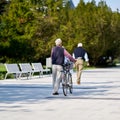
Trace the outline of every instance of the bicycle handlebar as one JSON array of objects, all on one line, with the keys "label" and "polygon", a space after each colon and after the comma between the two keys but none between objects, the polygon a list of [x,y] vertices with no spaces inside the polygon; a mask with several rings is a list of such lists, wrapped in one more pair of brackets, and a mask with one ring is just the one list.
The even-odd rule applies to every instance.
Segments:
[{"label": "bicycle handlebar", "polygon": [[63,68],[66,69],[72,69],[73,67],[73,62],[68,62],[64,64],[63,63]]}]

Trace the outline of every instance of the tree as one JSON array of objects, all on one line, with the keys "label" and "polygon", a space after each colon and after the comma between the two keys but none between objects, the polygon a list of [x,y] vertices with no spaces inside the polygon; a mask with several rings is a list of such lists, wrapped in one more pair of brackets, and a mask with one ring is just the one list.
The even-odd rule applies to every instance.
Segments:
[{"label": "tree", "polygon": [[120,46],[120,40],[119,36],[120,28],[120,15],[119,11],[113,12],[107,5],[104,1],[100,1],[97,6],[95,0],[85,3],[84,0],[80,0],[80,2],[76,8],[71,8],[69,2],[63,6],[63,0],[11,0],[10,5],[6,8],[5,6],[5,11],[0,17],[0,57],[0,61],[5,62],[21,62],[40,61],[44,63],[46,57],[50,56],[51,49],[54,45],[55,39],[59,37],[63,40],[63,44],[66,49],[72,54],[73,50],[79,42],[82,42],[85,48],[89,54],[91,65],[95,65],[98,64],[100,58],[106,56],[108,57],[111,56],[114,58],[119,56]]},{"label": "tree", "polygon": [[5,8],[7,4],[8,6],[9,2],[10,1],[4,0],[0,0],[0,15],[4,13],[2,12],[6,12],[5,11],[6,8]]},{"label": "tree", "polygon": [[[113,14],[113,13],[109,7],[108,7],[104,1],[99,2],[98,6],[96,6],[95,1],[89,2],[86,5],[83,0],[81,0],[75,11],[75,19],[74,24],[75,22],[75,26],[74,30],[76,31],[76,36],[77,40],[75,40],[75,43],[82,42],[83,42],[84,46],[87,50],[89,52],[91,63],[92,65],[96,65],[101,57],[104,56],[110,56],[114,57],[115,53],[109,51],[113,49],[113,45],[114,46],[114,50],[112,51],[116,51],[120,50],[118,48],[120,47],[115,47],[114,41],[115,41],[112,36],[112,35],[115,36],[117,35],[109,34],[114,32],[111,31],[112,25],[111,27],[111,22],[113,23],[113,21],[115,22],[116,20],[111,21],[111,17]],[[115,33],[117,34],[118,33],[115,29]],[[120,39],[117,36],[116,41],[118,39]],[[118,20],[118,18],[116,16],[117,22]],[[116,43],[118,43],[117,41]]]},{"label": "tree", "polygon": [[[24,5],[23,2],[24,1],[16,0],[12,0],[10,6],[9,5],[9,10],[2,16],[1,23],[1,31],[0,35],[1,39],[0,40],[1,44],[1,48],[0,55],[4,56],[0,59],[2,59],[5,61],[3,62],[8,61],[11,59],[11,61],[17,61],[22,60],[20,61],[32,60],[32,56],[34,53],[31,46],[31,39],[35,33],[36,28],[35,26],[34,15],[32,11],[29,9],[31,8],[27,2],[24,2]],[[28,56],[30,57],[26,57],[26,55]]]}]

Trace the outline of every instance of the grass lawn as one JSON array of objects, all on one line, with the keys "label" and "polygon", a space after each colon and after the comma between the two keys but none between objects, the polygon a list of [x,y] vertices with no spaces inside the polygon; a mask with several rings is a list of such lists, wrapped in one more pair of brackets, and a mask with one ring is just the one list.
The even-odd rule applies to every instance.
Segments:
[{"label": "grass lawn", "polygon": [[0,72],[5,72],[6,70],[5,66],[3,65],[5,64],[0,64]]},{"label": "grass lawn", "polygon": [[0,80],[4,79],[5,73],[6,73],[6,69],[4,65],[5,64],[0,63]]}]

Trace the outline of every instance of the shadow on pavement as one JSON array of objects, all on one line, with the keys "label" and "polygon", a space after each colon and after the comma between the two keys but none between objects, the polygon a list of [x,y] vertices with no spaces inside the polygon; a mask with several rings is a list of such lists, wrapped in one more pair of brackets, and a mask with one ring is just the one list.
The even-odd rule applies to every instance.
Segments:
[{"label": "shadow on pavement", "polygon": [[50,95],[52,90],[52,86],[50,84],[40,85],[36,84],[32,85],[22,85],[24,84],[20,85],[21,84],[17,85],[11,84],[13,85],[0,85],[0,103],[8,103],[23,102],[36,102],[44,98],[46,97],[44,96],[48,96]]},{"label": "shadow on pavement", "polygon": [[120,88],[120,84],[114,85],[115,84],[111,81],[107,82],[108,81],[101,81],[97,82],[87,82],[82,84],[84,85],[74,85],[73,88],[73,93],[72,95],[68,94],[68,96],[64,96],[62,92],[62,88],[61,87],[59,93],[61,94],[57,96],[53,96],[52,93],[52,85],[51,83],[47,84],[26,84],[9,84],[0,85],[0,103],[7,103],[7,104],[19,102],[32,103],[40,102],[42,100],[47,100],[52,98],[53,99],[91,99],[108,100],[120,100],[119,95],[118,98],[116,98],[111,97],[112,95],[110,94],[116,94],[116,97],[118,93],[112,93],[108,92],[112,89],[115,89]]}]

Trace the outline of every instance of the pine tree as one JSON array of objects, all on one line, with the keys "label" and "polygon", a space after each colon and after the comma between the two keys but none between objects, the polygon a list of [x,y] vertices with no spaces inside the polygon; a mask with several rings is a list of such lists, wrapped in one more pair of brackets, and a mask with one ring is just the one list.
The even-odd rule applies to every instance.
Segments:
[{"label": "pine tree", "polygon": [[0,0],[0,14],[4,14],[2,13],[5,12],[5,6],[10,3],[6,0]]}]

